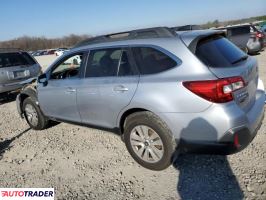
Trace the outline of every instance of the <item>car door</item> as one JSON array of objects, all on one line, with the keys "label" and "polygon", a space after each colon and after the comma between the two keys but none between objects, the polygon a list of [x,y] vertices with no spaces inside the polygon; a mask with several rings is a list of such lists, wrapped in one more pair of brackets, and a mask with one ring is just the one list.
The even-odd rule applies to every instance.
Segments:
[{"label": "car door", "polygon": [[117,116],[122,109],[128,105],[133,97],[137,87],[139,79],[139,75],[133,60],[129,49],[125,48],[110,48],[106,49],[91,50],[90,53],[86,68],[85,78],[82,82],[82,86],[78,89],[77,100],[82,122],[87,124],[109,128],[114,128],[116,125]]},{"label": "car door", "polygon": [[47,74],[48,81],[47,84],[38,84],[38,98],[41,109],[45,115],[56,119],[69,121],[74,122],[79,122],[81,121],[79,113],[77,107],[76,97],[77,93],[77,88],[81,81],[82,67],[85,59],[85,55],[83,52],[79,52],[67,56],[61,59],[55,66],[51,68]]}]

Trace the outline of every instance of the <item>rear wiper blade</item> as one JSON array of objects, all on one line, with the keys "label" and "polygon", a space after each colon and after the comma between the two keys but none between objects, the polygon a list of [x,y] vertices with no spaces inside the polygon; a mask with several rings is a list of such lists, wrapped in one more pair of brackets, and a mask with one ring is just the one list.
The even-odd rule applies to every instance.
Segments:
[{"label": "rear wiper blade", "polygon": [[240,58],[233,62],[231,63],[234,64],[235,64],[245,60],[248,58],[248,55],[247,55],[240,57]]}]

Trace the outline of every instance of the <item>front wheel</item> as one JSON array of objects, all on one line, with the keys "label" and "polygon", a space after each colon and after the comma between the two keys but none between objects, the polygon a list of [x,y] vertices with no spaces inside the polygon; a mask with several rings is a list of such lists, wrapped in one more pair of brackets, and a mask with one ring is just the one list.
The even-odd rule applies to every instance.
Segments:
[{"label": "front wheel", "polygon": [[131,115],[126,119],[125,126],[124,137],[126,146],[128,150],[131,155],[135,160],[137,162],[144,167],[153,170],[162,170],[168,167],[171,163],[176,147],[176,143],[173,137],[171,132],[165,123],[157,116],[150,112],[139,112]]},{"label": "front wheel", "polygon": [[24,115],[26,119],[27,122],[32,129],[37,130],[42,130],[46,128],[48,124],[48,119],[44,116],[39,107],[32,99],[32,98],[29,97],[25,99],[23,103],[23,109]]}]

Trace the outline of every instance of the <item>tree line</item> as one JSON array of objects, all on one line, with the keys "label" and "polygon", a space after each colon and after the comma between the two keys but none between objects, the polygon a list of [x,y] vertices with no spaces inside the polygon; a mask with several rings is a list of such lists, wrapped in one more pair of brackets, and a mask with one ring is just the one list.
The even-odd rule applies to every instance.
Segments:
[{"label": "tree line", "polygon": [[[12,40],[0,42],[0,48],[17,48],[28,51],[33,51],[45,49],[61,48],[65,47],[69,48],[80,42],[85,39],[89,38],[91,36],[87,35],[79,35],[71,34],[71,35],[60,38],[48,39],[50,38],[42,37],[33,37],[25,36],[17,38]],[[221,22],[218,20],[210,21],[205,24],[199,25],[203,28],[207,28],[223,26],[239,24],[244,23],[250,23],[256,21],[266,21],[266,15],[262,16],[248,18]]]},{"label": "tree line", "polygon": [[207,22],[207,23],[200,25],[202,28],[208,28],[224,26],[240,24],[247,23],[251,23],[255,21],[266,21],[266,15],[262,16],[260,16],[247,18],[234,20],[224,21],[220,22],[220,21],[216,19],[217,20]]},{"label": "tree line", "polygon": [[0,42],[0,48],[17,48],[28,51],[33,51],[45,49],[63,48],[64,47],[68,48],[72,47],[79,42],[90,37],[89,35],[78,35],[73,34],[61,38],[57,38],[49,39],[45,37],[33,37],[25,36],[14,39],[7,41]]}]

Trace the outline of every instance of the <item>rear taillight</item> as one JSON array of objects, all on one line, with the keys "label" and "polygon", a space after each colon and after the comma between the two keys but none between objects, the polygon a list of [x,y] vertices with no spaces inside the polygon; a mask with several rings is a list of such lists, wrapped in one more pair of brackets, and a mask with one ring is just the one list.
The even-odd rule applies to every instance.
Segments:
[{"label": "rear taillight", "polygon": [[241,146],[239,142],[239,137],[237,133],[234,135],[234,145],[236,148],[240,148]]},{"label": "rear taillight", "polygon": [[259,32],[257,32],[256,35],[257,38],[263,38],[264,36],[265,35]]},{"label": "rear taillight", "polygon": [[244,81],[243,81],[242,77],[231,77],[229,78],[228,78],[213,80],[195,81],[183,82],[183,85],[192,92],[197,95],[209,101],[217,103],[223,103],[228,102],[233,100],[233,92],[244,87],[245,85]]}]

